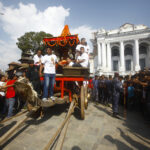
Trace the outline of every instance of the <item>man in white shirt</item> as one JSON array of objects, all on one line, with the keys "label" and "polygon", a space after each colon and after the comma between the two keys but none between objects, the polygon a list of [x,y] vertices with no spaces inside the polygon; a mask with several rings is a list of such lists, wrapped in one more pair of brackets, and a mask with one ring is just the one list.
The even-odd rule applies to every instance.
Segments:
[{"label": "man in white shirt", "polygon": [[89,44],[88,46],[85,38],[82,38],[81,41],[81,43],[76,46],[76,51],[80,51],[80,48],[83,47],[84,47],[84,50],[86,51],[83,51],[89,54],[90,49]]},{"label": "man in white shirt", "polygon": [[85,44],[85,53],[86,51],[88,55],[90,53],[90,49],[89,44],[88,46],[86,41]]},{"label": "man in white shirt", "polygon": [[37,66],[40,66],[41,65],[41,61],[43,57],[42,54],[41,50],[38,50],[36,55],[34,55],[33,60],[34,60],[34,64]]},{"label": "man in white shirt", "polygon": [[81,38],[81,40],[80,45],[79,43],[76,47],[76,51],[80,51],[81,46],[82,47],[86,47],[85,46],[86,39],[85,38]]},{"label": "man in white shirt", "polygon": [[85,43],[86,39],[85,38],[81,38],[81,40],[80,45],[79,43],[76,47],[76,51],[75,58],[77,61],[78,55],[80,52],[81,47],[85,47]]},{"label": "man in white shirt", "polygon": [[81,54],[81,56],[78,56],[76,63],[72,66],[74,67],[88,67],[89,59],[88,55],[85,51],[84,47],[82,47],[80,48]]},{"label": "man in white shirt", "polygon": [[57,58],[55,54],[52,54],[52,50],[51,48],[47,48],[47,55],[44,56],[41,62],[42,63],[40,67],[40,76],[43,74],[41,74],[43,67],[44,69],[44,86],[43,97],[43,101],[46,101],[48,97],[48,87],[49,89],[49,94],[51,95],[49,95],[52,100],[54,100],[53,91],[54,87],[55,77],[56,72],[55,65],[57,61]]}]

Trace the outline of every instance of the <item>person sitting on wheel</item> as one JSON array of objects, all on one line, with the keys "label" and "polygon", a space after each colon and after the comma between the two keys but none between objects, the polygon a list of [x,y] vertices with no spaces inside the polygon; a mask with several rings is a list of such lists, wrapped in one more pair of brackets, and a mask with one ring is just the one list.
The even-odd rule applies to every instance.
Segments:
[{"label": "person sitting on wheel", "polygon": [[89,57],[87,53],[85,51],[84,47],[81,47],[80,49],[81,55],[77,57],[76,63],[72,66],[74,67],[88,67],[89,61]]}]

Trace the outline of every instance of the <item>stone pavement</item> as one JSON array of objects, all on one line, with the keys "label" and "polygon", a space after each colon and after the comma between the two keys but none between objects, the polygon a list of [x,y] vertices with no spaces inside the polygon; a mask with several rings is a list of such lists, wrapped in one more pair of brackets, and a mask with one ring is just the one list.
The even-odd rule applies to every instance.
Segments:
[{"label": "stone pavement", "polygon": [[[111,109],[100,104],[90,103],[87,112],[86,110],[86,115],[85,120],[80,120],[79,113],[78,109],[76,109],[74,115],[71,117],[63,147],[63,150],[150,150],[150,124],[146,123],[140,113],[134,112],[127,112],[127,115],[121,107],[120,111],[120,115],[121,113],[120,119],[113,118],[111,114]],[[58,105],[45,110],[46,112],[45,117],[42,119],[33,120],[33,119],[28,120],[25,124],[21,126],[15,134],[3,145],[2,145],[1,149],[8,150],[42,150],[46,145],[61,123],[65,117],[68,107],[65,103],[64,105]],[[4,134],[7,130],[13,126],[17,121],[13,120],[8,122],[4,125],[0,124],[0,136]]]}]

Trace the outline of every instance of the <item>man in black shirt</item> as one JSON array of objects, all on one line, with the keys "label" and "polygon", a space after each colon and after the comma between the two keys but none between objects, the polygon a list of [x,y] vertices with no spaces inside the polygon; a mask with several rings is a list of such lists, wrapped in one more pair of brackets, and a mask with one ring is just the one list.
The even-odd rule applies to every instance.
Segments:
[{"label": "man in black shirt", "polygon": [[41,94],[41,90],[40,79],[38,68],[34,65],[34,61],[32,60],[31,59],[29,66],[29,67],[26,73],[26,76],[32,84],[34,89],[37,93],[39,96]]}]

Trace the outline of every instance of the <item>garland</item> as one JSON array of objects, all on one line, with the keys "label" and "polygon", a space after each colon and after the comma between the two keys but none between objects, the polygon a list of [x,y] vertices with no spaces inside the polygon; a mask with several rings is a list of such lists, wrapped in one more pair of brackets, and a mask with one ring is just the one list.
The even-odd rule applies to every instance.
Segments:
[{"label": "garland", "polygon": [[56,40],[54,44],[50,44],[50,42],[47,42],[48,45],[52,47],[56,45]]},{"label": "garland", "polygon": [[[64,38],[64,40],[62,40],[64,43],[61,42],[61,40],[58,40],[53,43],[55,44],[51,44],[49,40],[49,42],[44,40],[43,41],[44,44],[46,45],[47,44],[52,47],[56,45],[57,44],[60,46],[64,47],[64,45],[65,47],[68,42],[71,47],[75,45],[75,41],[77,45],[79,41],[78,37],[75,38],[77,39],[66,39],[65,35]],[[71,42],[72,41],[74,42]]]},{"label": "garland", "polygon": [[59,40],[58,39],[57,44],[63,47],[66,46],[67,42],[66,38],[64,38],[64,44],[61,43],[61,40]]},{"label": "garland", "polygon": [[79,40],[77,36],[76,40],[76,44],[78,44]]},{"label": "garland", "polygon": [[72,47],[75,43],[75,41],[74,39],[72,44],[70,39],[69,41],[69,45]]}]

